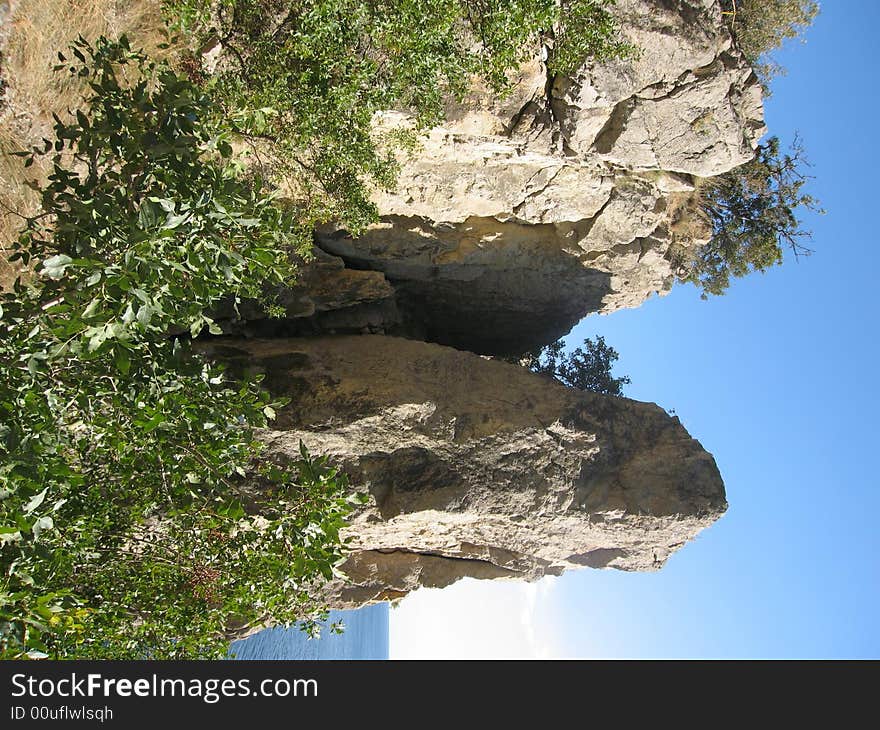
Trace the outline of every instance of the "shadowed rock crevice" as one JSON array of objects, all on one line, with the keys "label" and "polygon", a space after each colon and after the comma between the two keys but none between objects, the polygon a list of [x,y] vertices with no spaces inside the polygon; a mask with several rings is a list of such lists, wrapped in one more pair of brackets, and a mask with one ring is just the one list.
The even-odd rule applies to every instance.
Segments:
[{"label": "shadowed rock crevice", "polygon": [[333,594],[330,600],[336,605],[342,607],[359,607],[367,604],[398,599],[421,587],[432,588],[443,588],[464,577],[479,579],[516,579],[529,577],[513,569],[501,567],[490,560],[452,556],[398,549],[362,551],[352,554],[340,568],[351,579],[344,583],[336,582],[331,589]]},{"label": "shadowed rock crevice", "polygon": [[598,310],[611,290],[609,273],[585,266],[577,254],[565,248],[565,237],[575,238],[579,228],[588,233],[593,221],[579,222],[571,226],[535,226],[472,217],[460,224],[433,224],[420,218],[404,221],[395,216],[355,241],[344,232],[320,233],[317,240],[322,249],[359,270],[381,271],[393,289],[400,322],[385,331],[392,334],[443,344],[478,353],[498,355],[519,354],[563,335],[588,312]]}]

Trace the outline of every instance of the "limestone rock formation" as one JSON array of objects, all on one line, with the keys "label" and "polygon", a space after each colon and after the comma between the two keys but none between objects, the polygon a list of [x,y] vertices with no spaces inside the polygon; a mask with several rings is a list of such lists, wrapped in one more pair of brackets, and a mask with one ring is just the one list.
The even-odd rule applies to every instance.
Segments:
[{"label": "limestone rock formation", "polygon": [[327,454],[353,476],[353,482],[371,494],[371,501],[351,523],[352,551],[340,570],[351,580],[332,583],[328,597],[334,607],[351,607],[401,596],[420,586],[443,587],[462,577],[533,579],[583,566],[649,571],[661,567],[669,555],[724,513],[726,506],[723,484],[713,459],[674,418],[655,405],[574,390],[520,367],[442,346],[384,336],[329,337],[261,340],[226,339],[206,345],[213,356],[265,375],[264,385],[274,394],[293,398],[263,437],[273,454],[297,456],[301,439],[314,453]]},{"label": "limestone rock formation", "polygon": [[[625,34],[641,53],[634,59],[585,67],[573,78],[554,77],[538,58],[522,67],[514,91],[502,99],[479,87],[460,103],[449,103],[445,125],[431,130],[414,156],[401,158],[402,169],[396,189],[374,193],[382,220],[356,240],[334,227],[318,232],[317,245],[348,268],[385,278],[373,299],[367,299],[361,281],[355,281],[350,299],[338,288],[337,301],[313,314],[298,304],[289,308],[288,322],[253,328],[257,334],[324,332],[380,332],[427,340],[488,354],[516,354],[559,338],[587,313],[637,306],[652,294],[668,292],[676,276],[671,247],[694,247],[706,242],[699,234],[676,238],[673,224],[697,178],[721,174],[749,160],[764,129],[760,86],[751,68],[733,44],[716,0],[618,0],[615,7]],[[409,124],[406,115],[390,111],[375,119],[378,129]]]},{"label": "limestone rock formation", "polygon": [[[253,308],[236,324],[227,311],[226,333],[246,335],[205,345],[215,357],[265,374],[265,386],[292,401],[263,436],[275,456],[297,456],[300,442],[340,464],[371,497],[349,526],[352,551],[340,569],[348,577],[327,587],[329,604],[341,608],[400,597],[421,586],[442,587],[464,577],[533,579],[584,566],[651,571],[726,510],[723,484],[712,457],[670,416],[654,405],[576,391],[519,367],[472,354],[514,354],[557,339],[586,314],[636,306],[651,294],[668,292],[675,277],[673,249],[702,245],[700,225],[677,226],[698,178],[721,174],[750,159],[763,128],[760,86],[723,24],[717,0],[617,0],[623,31],[642,52],[634,59],[585,67],[573,78],[554,77],[539,59],[523,65],[512,93],[501,98],[478,86],[460,103],[449,103],[445,125],[431,130],[414,156],[404,158],[396,190],[374,192],[382,219],[357,239],[334,225],[316,232],[316,257],[296,287],[281,293],[288,317],[268,322]],[[378,131],[411,124],[406,114],[389,110],[374,119]]]}]

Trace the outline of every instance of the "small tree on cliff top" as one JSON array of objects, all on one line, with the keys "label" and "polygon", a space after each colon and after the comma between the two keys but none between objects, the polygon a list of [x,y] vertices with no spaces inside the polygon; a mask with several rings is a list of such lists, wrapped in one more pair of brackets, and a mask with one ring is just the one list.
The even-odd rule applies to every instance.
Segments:
[{"label": "small tree on cliff top", "polygon": [[801,190],[810,178],[804,171],[806,164],[803,148],[797,138],[789,153],[781,153],[779,139],[774,137],[758,147],[754,160],[725,174],[706,181],[701,191],[701,207],[712,227],[712,238],[690,261],[680,262],[684,270],[679,279],[693,283],[703,288],[703,297],[723,294],[730,284],[731,277],[742,277],[754,271],[763,271],[782,262],[785,247],[790,249],[796,257],[812,253],[804,244],[812,235],[802,228],[797,212],[800,208],[821,212],[816,199]]},{"label": "small tree on cliff top", "polygon": [[800,36],[813,21],[819,11],[819,4],[814,0],[721,0],[724,16],[735,36],[739,46],[748,60],[753,66],[766,87],[772,76],[783,73],[784,69],[768,57],[787,40]]},{"label": "small tree on cliff top", "polygon": [[552,376],[567,386],[596,393],[617,396],[623,395],[623,386],[632,383],[628,376],[614,377],[611,371],[619,356],[616,350],[606,344],[603,336],[597,336],[595,340],[588,338],[584,339],[583,348],[577,348],[569,354],[564,351],[566,344],[564,340],[560,340],[525,355],[520,362],[534,372]]}]

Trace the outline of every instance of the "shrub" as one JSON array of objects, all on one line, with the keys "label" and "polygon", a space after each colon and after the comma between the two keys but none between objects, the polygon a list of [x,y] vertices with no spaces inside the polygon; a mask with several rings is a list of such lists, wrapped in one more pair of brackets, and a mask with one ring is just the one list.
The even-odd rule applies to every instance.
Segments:
[{"label": "shrub", "polygon": [[813,21],[820,9],[816,0],[722,0],[723,13],[736,37],[739,46],[766,86],[772,76],[783,72],[782,68],[768,57],[783,44],[785,40],[798,37]]},{"label": "shrub", "polygon": [[[300,216],[316,224],[331,220],[343,222],[354,234],[376,219],[377,212],[370,200],[370,186],[391,187],[396,171],[395,151],[412,145],[417,133],[441,121],[446,100],[464,95],[477,75],[499,92],[510,86],[509,75],[524,60],[538,54],[540,41],[556,27],[560,33],[555,52],[560,66],[569,71],[591,56],[605,57],[624,52],[626,45],[617,40],[615,23],[607,10],[610,0],[579,0],[563,3],[572,20],[568,25],[555,0],[393,0],[378,3],[359,0],[323,0],[309,4],[280,0],[164,0],[169,23],[190,35],[196,77],[209,78],[202,65],[201,49],[219,45],[222,52],[219,67],[208,82],[222,105],[237,119],[238,130],[254,150],[254,161],[288,189],[301,205]],[[389,135],[377,145],[372,120],[375,112],[391,109],[410,112],[416,129]]]},{"label": "shrub", "polygon": [[729,286],[731,277],[742,277],[753,271],[763,271],[783,261],[784,248],[789,248],[796,257],[812,253],[803,243],[811,234],[803,229],[797,215],[799,207],[821,212],[815,199],[801,190],[809,178],[804,171],[806,163],[802,146],[797,138],[789,153],[781,153],[779,139],[774,137],[758,147],[754,160],[723,175],[702,182],[700,206],[711,226],[712,234],[710,242],[698,250],[692,259],[679,262],[684,267],[679,279],[693,283],[703,288],[703,297],[723,294]]},{"label": "shrub", "polygon": [[219,368],[191,353],[185,338],[167,337],[172,329],[194,335],[213,324],[206,313],[225,295],[259,296],[264,282],[282,282],[289,274],[288,249],[299,241],[258,180],[242,178],[214,106],[199,88],[131,49],[125,41],[76,42],[70,62],[61,54],[60,69],[88,81],[89,97],[70,123],[56,118],[53,140],[23,155],[25,165],[48,156],[52,172],[41,192],[42,212],[27,219],[14,256],[31,265],[35,275],[0,300],[0,656],[137,658],[218,657],[226,651],[228,632],[270,618],[280,622],[323,615],[308,587],[330,576],[344,549],[339,531],[351,506],[342,476],[303,450],[300,461],[283,465],[266,461],[253,429],[265,426],[278,408],[254,381],[230,382]]},{"label": "shrub", "polygon": [[595,340],[588,338],[584,339],[583,348],[577,348],[570,353],[565,353],[566,341],[560,340],[525,355],[519,361],[535,373],[550,375],[569,387],[607,395],[622,396],[623,386],[631,383],[629,376],[613,377],[611,370],[619,357],[616,350],[606,344],[603,336],[597,336]]}]

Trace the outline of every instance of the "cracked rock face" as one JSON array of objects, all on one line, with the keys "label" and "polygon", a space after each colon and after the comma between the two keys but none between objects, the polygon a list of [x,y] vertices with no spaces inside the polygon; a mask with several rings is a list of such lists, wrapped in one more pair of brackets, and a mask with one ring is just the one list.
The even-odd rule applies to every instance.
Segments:
[{"label": "cracked rock face", "polygon": [[398,597],[421,586],[442,587],[463,577],[533,579],[579,567],[612,567],[625,570],[658,570],[671,553],[720,516],[726,508],[724,488],[713,458],[684,430],[679,421],[655,405],[574,390],[522,368],[437,345],[383,336],[336,337],[266,340],[222,340],[206,346],[215,357],[265,374],[264,385],[274,394],[293,398],[263,438],[274,455],[297,458],[301,439],[313,453],[327,454],[353,476],[353,483],[370,493],[370,502],[350,523],[351,553],[340,569],[350,580],[331,583],[327,597],[333,607],[352,607]]},{"label": "cracked rock face", "polygon": [[[749,65],[733,46],[716,0],[618,0],[615,7],[625,35],[641,51],[636,59],[585,67],[573,78],[552,77],[539,59],[522,66],[514,90],[502,99],[479,87],[460,103],[448,104],[446,124],[430,131],[412,158],[401,158],[402,170],[395,190],[374,193],[382,220],[357,239],[333,227],[317,233],[317,246],[344,268],[374,275],[375,297],[367,298],[361,281],[354,281],[350,299],[340,287],[334,305],[317,303],[317,314],[293,302],[281,331],[286,334],[379,332],[432,341],[486,354],[517,354],[559,338],[586,314],[639,306],[649,295],[668,292],[675,279],[670,246],[699,247],[707,240],[694,233],[674,241],[671,221],[682,197],[693,191],[695,178],[721,174],[749,160],[764,129],[760,87]],[[378,129],[409,124],[402,113],[388,112],[376,118]],[[278,334],[266,325],[254,334]]]}]

